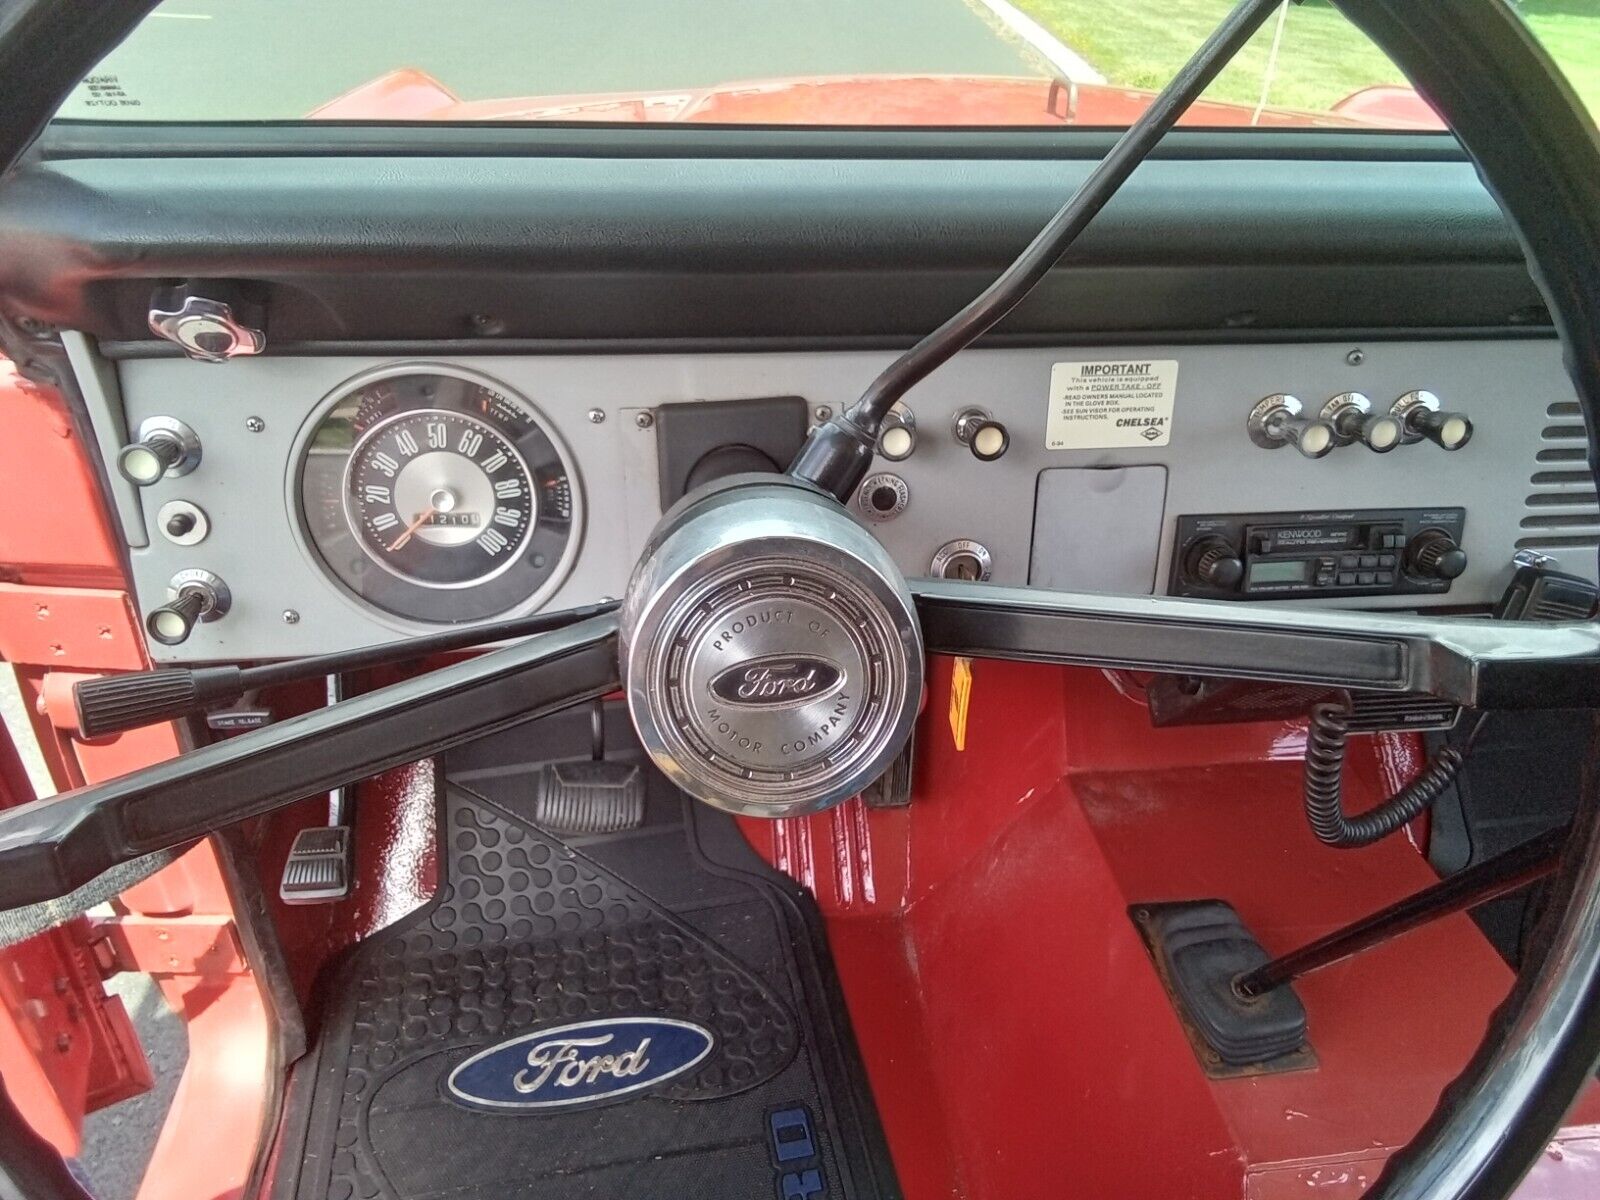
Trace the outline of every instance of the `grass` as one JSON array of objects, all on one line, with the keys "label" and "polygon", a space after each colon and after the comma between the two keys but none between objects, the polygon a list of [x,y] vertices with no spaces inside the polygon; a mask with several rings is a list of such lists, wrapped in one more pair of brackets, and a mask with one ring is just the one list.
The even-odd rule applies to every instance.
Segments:
[{"label": "grass", "polygon": [[[1160,88],[1233,6],[1233,0],[1014,0],[1022,8],[1115,84],[1144,88]],[[1381,52],[1324,0],[1310,0],[1289,10],[1268,101],[1270,105],[1324,111],[1353,91],[1378,83],[1404,83],[1402,75]],[[1521,0],[1520,11],[1594,112],[1600,112],[1600,0]],[[1276,18],[1272,18],[1213,84],[1207,97],[1253,105],[1259,100]]]}]

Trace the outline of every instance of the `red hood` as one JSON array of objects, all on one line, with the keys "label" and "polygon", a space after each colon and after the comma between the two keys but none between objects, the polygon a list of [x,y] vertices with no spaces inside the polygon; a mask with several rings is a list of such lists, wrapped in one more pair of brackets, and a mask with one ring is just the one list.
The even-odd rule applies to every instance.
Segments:
[{"label": "red hood", "polygon": [[[403,67],[377,78],[312,111],[310,118],[333,120],[550,121],[837,126],[1126,126],[1147,108],[1154,92],[1106,85],[1069,85],[1041,78],[924,75],[812,77],[762,80],[669,91],[539,96],[465,102],[425,72]],[[1439,127],[1430,110],[1408,89],[1388,89],[1387,104],[1374,109],[1327,114],[1268,107],[1256,118],[1253,106],[1201,101],[1185,115],[1185,123],[1208,126],[1371,127]]]}]

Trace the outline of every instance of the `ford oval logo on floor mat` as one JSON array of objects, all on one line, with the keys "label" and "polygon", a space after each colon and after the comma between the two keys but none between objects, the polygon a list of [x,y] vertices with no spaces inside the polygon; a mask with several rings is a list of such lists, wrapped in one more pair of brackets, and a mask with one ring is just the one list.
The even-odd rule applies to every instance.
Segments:
[{"label": "ford oval logo on floor mat", "polygon": [[466,1106],[494,1110],[568,1109],[602,1102],[648,1089],[692,1069],[709,1054],[715,1042],[711,1032],[695,1024],[667,1018],[629,1017],[589,1021],[540,1030],[505,1042],[475,1054],[454,1068],[445,1083],[450,1097]]}]

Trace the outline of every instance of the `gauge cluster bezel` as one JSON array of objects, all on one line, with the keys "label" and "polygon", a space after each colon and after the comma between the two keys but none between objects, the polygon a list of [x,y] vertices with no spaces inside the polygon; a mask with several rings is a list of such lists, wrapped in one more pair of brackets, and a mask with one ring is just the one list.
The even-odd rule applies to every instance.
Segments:
[{"label": "gauge cluster bezel", "polygon": [[[553,422],[528,396],[491,375],[440,361],[407,361],[381,366],[347,378],[319,399],[297,431],[289,459],[286,488],[299,550],[347,603],[376,618],[403,628],[463,623],[533,611],[542,606],[567,578],[584,540],[584,489],[573,457]],[[356,531],[345,492],[349,467],[362,434],[402,413],[429,409],[457,412],[489,425],[517,449],[536,487],[564,482],[570,516],[562,523],[555,507],[541,501],[527,537],[516,548],[517,559],[483,577],[448,587],[412,578],[379,561]],[[457,381],[469,388],[459,396],[444,393],[428,397],[425,403],[395,402],[364,428],[359,414],[377,384],[432,376]],[[526,423],[521,428],[464,404],[479,389]],[[320,468],[314,448],[319,436],[334,436],[340,424],[349,427],[349,444],[335,450]]]}]

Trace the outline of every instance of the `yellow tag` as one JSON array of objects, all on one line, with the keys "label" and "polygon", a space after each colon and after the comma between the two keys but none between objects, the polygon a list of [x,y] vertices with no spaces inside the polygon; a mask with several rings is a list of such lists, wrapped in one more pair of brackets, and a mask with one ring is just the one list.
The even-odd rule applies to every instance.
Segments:
[{"label": "yellow tag", "polygon": [[958,656],[954,661],[952,676],[949,715],[949,720],[955,747],[959,751],[964,751],[972,678],[972,659]]}]

